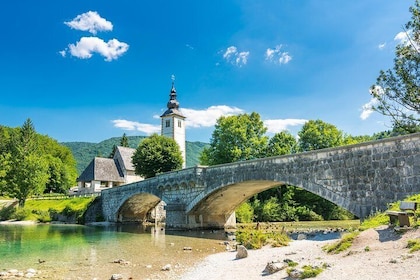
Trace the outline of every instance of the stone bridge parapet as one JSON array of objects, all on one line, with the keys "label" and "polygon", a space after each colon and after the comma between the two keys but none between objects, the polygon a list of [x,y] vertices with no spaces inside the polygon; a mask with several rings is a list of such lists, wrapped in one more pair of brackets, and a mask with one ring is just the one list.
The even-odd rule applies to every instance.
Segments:
[{"label": "stone bridge parapet", "polygon": [[273,187],[285,184],[299,187],[318,195],[348,210],[360,218],[364,218],[379,210],[384,210],[389,202],[400,200],[409,195],[420,193],[420,133],[352,145],[283,156],[265,158],[207,167],[200,166],[162,174],[153,178],[103,191],[102,196],[104,217],[109,221],[118,221],[118,215],[123,205],[133,197],[142,194],[152,195],[155,199],[152,204],[162,200],[167,204],[167,227],[223,227],[230,218],[237,206],[257,193]]}]

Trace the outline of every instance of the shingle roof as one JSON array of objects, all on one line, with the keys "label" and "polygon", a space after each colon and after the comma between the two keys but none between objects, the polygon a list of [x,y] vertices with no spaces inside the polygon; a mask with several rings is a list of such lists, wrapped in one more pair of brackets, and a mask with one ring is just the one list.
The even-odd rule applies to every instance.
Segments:
[{"label": "shingle roof", "polygon": [[123,176],[119,171],[115,162],[114,159],[95,157],[88,166],[83,172],[80,176],[77,181],[84,181],[86,182],[94,180],[99,181],[107,181],[120,182],[124,182]]},{"label": "shingle roof", "polygon": [[135,168],[132,162],[132,157],[136,150],[136,149],[131,148],[127,147],[117,146],[117,152],[120,154],[123,161],[124,169],[130,171],[134,171],[135,169]]}]

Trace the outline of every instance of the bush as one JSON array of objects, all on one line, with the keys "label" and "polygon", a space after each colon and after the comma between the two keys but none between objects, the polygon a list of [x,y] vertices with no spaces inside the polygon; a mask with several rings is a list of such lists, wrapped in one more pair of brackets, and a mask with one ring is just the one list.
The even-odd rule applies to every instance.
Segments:
[{"label": "bush", "polygon": [[17,208],[15,212],[12,214],[11,218],[20,221],[26,220],[30,215],[31,214],[30,210],[23,208]]},{"label": "bush", "polygon": [[270,244],[274,247],[279,247],[288,245],[290,239],[287,235],[283,233],[273,232],[265,233],[261,230],[248,227],[237,231],[236,234],[236,240],[243,245],[248,249],[260,249],[265,245]]},{"label": "bush", "polygon": [[266,243],[267,238],[265,234],[260,230],[250,229],[243,229],[245,230],[237,231],[236,234],[236,240],[243,245],[248,249],[259,249],[263,247]]},{"label": "bush", "polygon": [[235,210],[237,222],[242,223],[251,223],[253,220],[254,215],[254,211],[250,203],[246,202],[244,202]]},{"label": "bush", "polygon": [[14,206],[9,206],[0,209],[0,220],[7,220],[12,219],[12,217],[14,214],[16,210]]}]

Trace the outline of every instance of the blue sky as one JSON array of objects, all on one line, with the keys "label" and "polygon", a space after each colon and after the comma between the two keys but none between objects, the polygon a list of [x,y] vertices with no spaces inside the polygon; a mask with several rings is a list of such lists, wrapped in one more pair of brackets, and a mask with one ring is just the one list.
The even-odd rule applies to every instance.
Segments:
[{"label": "blue sky", "polygon": [[38,133],[45,134],[61,142],[77,141],[94,142],[124,135],[147,135],[160,131],[160,116],[166,108],[171,86],[171,74],[176,76],[175,84],[181,109],[187,117],[187,140],[209,142],[216,119],[222,115],[258,112],[268,128],[268,135],[287,129],[295,135],[305,121],[319,119],[334,125],[343,132],[354,135],[370,135],[390,128],[388,119],[367,109],[372,102],[369,90],[381,70],[392,68],[395,47],[401,37],[402,27],[410,18],[409,8],[415,2],[406,0],[335,1],[331,0],[274,0],[260,1],[240,0],[134,1],[130,0],[108,1],[9,0],[1,2],[0,15],[0,126],[20,127],[28,117],[32,120]]}]

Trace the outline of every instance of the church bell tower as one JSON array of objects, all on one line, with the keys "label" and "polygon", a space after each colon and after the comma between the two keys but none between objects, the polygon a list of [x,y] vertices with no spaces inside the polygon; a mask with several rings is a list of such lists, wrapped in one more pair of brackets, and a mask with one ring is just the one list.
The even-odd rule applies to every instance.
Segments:
[{"label": "church bell tower", "polygon": [[183,164],[182,167],[185,168],[186,166],[186,150],[185,117],[179,110],[179,103],[176,98],[177,98],[176,90],[174,84],[175,77],[172,74],[172,86],[169,97],[170,97],[167,106],[167,110],[160,116],[161,120],[161,135],[174,139],[178,145],[179,145],[183,160]]}]

